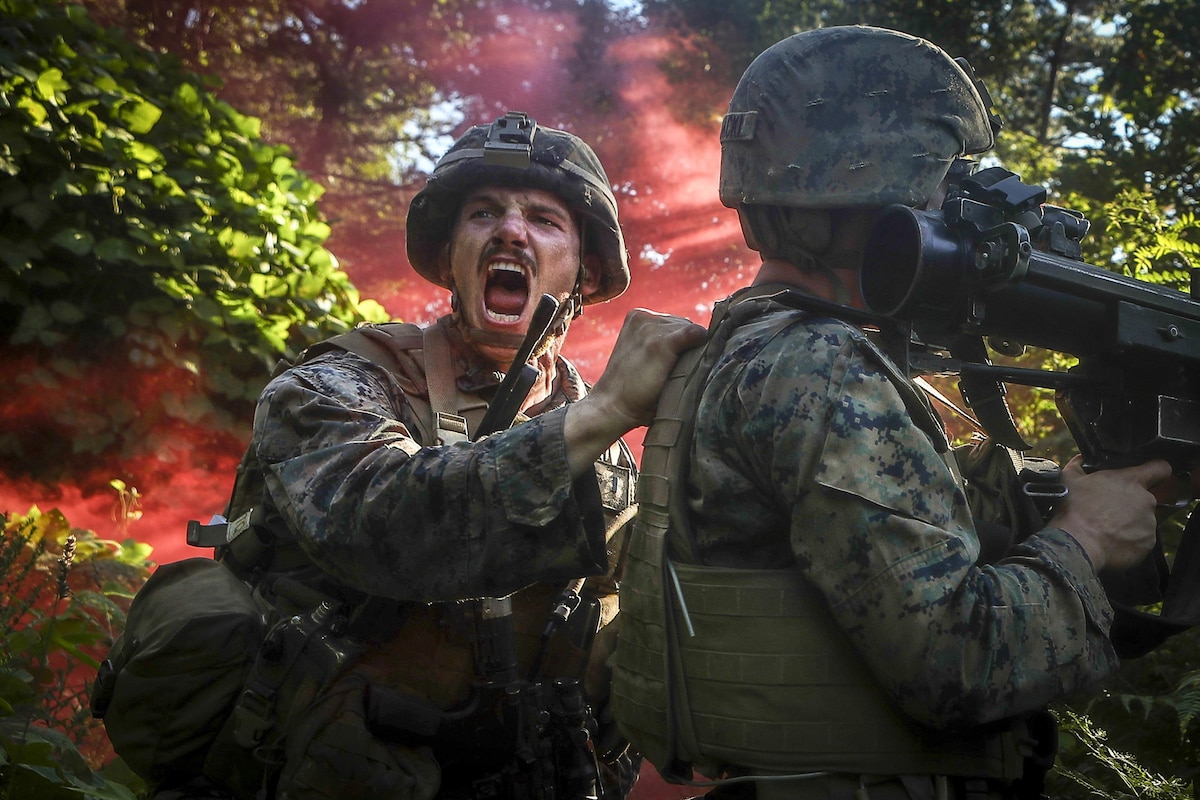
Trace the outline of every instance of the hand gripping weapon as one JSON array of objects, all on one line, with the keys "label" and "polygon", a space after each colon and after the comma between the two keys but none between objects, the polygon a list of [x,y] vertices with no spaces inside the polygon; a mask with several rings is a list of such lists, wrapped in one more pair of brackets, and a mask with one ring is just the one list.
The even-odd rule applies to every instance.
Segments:
[{"label": "hand gripping weapon", "polygon": [[[1180,474],[1200,466],[1200,308],[1194,282],[1189,293],[1119,275],[1081,261],[1080,241],[1091,225],[1080,213],[1046,204],[1046,190],[1024,184],[1008,170],[990,167],[964,179],[951,190],[941,208],[930,212],[894,205],[885,210],[868,238],[861,275],[862,294],[871,311],[910,327],[906,357],[911,374],[957,374],[964,398],[987,433],[1000,443],[1018,450],[1029,450],[1003,400],[1005,382],[1055,389],[1057,408],[1090,470],[1126,466],[1154,458],[1166,458]],[[1155,591],[1128,598],[1109,595],[1116,603],[1143,604],[1164,600],[1163,614],[1137,616],[1128,629],[1138,641],[1126,644],[1126,654],[1139,654],[1200,620],[1200,557],[1194,550],[1198,523],[1188,525],[1168,584],[1161,548],[1141,567],[1159,573],[1149,581]],[[993,365],[984,340],[997,352],[1013,356],[1029,345],[1076,356],[1078,364],[1064,372]]]}]

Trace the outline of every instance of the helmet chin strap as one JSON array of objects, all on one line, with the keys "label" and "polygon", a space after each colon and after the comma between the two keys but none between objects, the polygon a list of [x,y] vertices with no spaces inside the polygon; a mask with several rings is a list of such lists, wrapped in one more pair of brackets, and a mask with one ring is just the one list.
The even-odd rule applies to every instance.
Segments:
[{"label": "helmet chin strap", "polygon": [[836,269],[814,254],[808,254],[809,264],[801,266],[821,271],[828,278],[833,294],[833,301],[840,305],[851,306],[853,302],[851,292]]},{"label": "helmet chin strap", "polygon": [[466,341],[475,345],[484,346],[499,347],[516,351],[524,340],[524,334],[511,334],[485,330],[467,325],[459,315],[455,315],[456,322]]}]

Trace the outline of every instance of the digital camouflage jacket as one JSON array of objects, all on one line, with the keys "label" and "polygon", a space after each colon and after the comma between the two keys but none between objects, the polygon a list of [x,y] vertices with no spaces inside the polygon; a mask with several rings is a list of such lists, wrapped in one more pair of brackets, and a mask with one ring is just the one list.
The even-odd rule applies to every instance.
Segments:
[{"label": "digital camouflage jacket", "polygon": [[1116,667],[1116,658],[1107,637],[1113,614],[1089,559],[1071,536],[1051,527],[1034,534],[998,563],[977,565],[980,547],[960,481],[932,439],[915,424],[875,349],[866,346],[862,332],[840,321],[782,308],[737,328],[716,363],[699,404],[689,475],[692,524],[702,563],[729,567],[771,569],[794,567],[819,596],[888,694],[909,718],[936,728],[974,726],[1038,709],[1069,691],[1091,685]]}]

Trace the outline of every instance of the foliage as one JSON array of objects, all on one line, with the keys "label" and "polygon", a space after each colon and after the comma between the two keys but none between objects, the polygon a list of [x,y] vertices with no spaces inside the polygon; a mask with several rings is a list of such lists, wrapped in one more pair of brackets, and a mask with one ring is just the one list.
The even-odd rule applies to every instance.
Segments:
[{"label": "foliage", "polygon": [[[1051,796],[1067,798],[1098,796],[1172,798],[1189,796],[1200,771],[1195,762],[1196,735],[1200,728],[1200,637],[1193,630],[1176,636],[1150,654],[1123,664],[1119,673],[1108,681],[1099,693],[1073,698],[1058,709],[1063,722],[1062,750],[1052,779],[1058,786]],[[1128,189],[1104,204],[1071,192],[1060,200],[1066,206],[1084,210],[1095,223],[1092,236],[1085,240],[1085,260],[1132,277],[1186,291],[1190,278],[1187,267],[1197,259],[1197,220],[1189,213],[1170,215],[1159,209],[1148,192]],[[1051,391],[1009,386],[1008,401],[1021,430],[1034,445],[1037,453],[1063,463],[1076,449],[1059,418]],[[1188,513],[1195,513],[1192,505],[1161,523],[1160,532],[1167,558],[1174,558]],[[1066,370],[1075,360],[1065,354],[1031,351],[1016,363],[1040,369]]]},{"label": "foliage", "polygon": [[1058,711],[1061,729],[1072,737],[1091,758],[1078,769],[1061,765],[1056,769],[1062,788],[1050,796],[1073,796],[1069,789],[1072,783],[1083,790],[1083,796],[1108,798],[1115,800],[1126,798],[1143,798],[1147,800],[1186,800],[1193,797],[1186,781],[1161,775],[1142,766],[1136,758],[1108,744],[1108,734],[1087,717],[1067,708]]},{"label": "foliage", "polygon": [[[1138,787],[1149,775],[1154,780],[1141,791],[1148,794],[1190,783],[1195,786],[1200,770],[1195,757],[1196,737],[1200,730],[1200,633],[1193,629],[1179,633],[1151,652],[1139,658],[1126,660],[1118,671],[1098,691],[1071,698],[1058,708],[1066,732],[1056,774],[1064,785],[1064,796],[1076,795],[1081,787],[1104,786],[1107,797],[1139,792]],[[1184,534],[1184,525],[1195,511],[1195,503],[1165,515],[1159,529],[1167,559],[1174,559]],[[1144,610],[1156,614],[1159,609],[1153,605]]]},{"label": "foliage", "polygon": [[73,529],[58,510],[43,512],[34,506],[27,514],[7,516],[0,548],[0,591],[7,600],[0,626],[0,798],[7,800],[80,796],[129,800],[144,786],[114,757],[98,722],[91,719],[87,691],[103,653],[123,628],[129,600],[148,575],[150,547],[130,540],[118,542],[98,538],[93,532]]},{"label": "foliage", "polygon": [[[366,319],[383,320],[387,315],[374,301],[363,301],[324,243],[331,229],[315,207],[322,189],[297,170],[286,148],[261,142],[258,122],[213,97],[206,82],[184,71],[175,59],[150,53],[95,25],[81,8],[15,0],[0,0],[5,23],[0,33],[0,336],[5,343],[40,359],[38,369],[16,370],[34,398],[72,388],[88,398],[87,369],[119,353],[121,365],[175,372],[168,381],[195,380],[201,395],[219,404],[251,402],[277,359]],[[116,403],[96,402],[81,419],[60,407],[47,427],[63,431],[72,448],[93,452],[131,448],[120,432],[137,413],[122,404],[118,387]],[[64,454],[21,439],[16,430],[0,442],[0,453],[19,459],[39,453],[61,464]],[[203,405],[177,412],[195,419],[207,414]],[[109,436],[88,440],[88,432],[109,429]]]},{"label": "foliage", "polygon": [[[392,0],[388,2],[329,2],[316,6],[304,0],[275,0],[251,4],[198,2],[194,0],[84,0],[96,17],[121,28],[132,38],[157,52],[171,52],[195,72],[219,78],[222,99],[263,121],[265,137],[296,149],[304,167],[328,191],[326,206],[334,209],[348,242],[392,233],[387,223],[403,218],[408,195],[404,188],[425,177],[412,164],[435,157],[428,148],[448,127],[423,112],[442,99],[430,76],[428,67],[448,50],[457,51],[468,43],[463,4],[455,0]],[[399,149],[410,153],[403,165],[393,156]]]},{"label": "foliage", "polygon": [[10,343],[54,347],[92,337],[122,337],[137,329],[167,359],[179,341],[191,338],[213,353],[248,351],[267,364],[324,334],[345,330],[374,309],[362,304],[332,255],[321,246],[330,230],[314,209],[322,189],[296,170],[286,148],[260,143],[257,122],[212,97],[207,86],[168,57],[155,56],[94,25],[80,7],[46,7],[23,0],[6,0],[1,7],[7,17],[0,68],[2,161],[0,255],[6,265],[0,300],[23,310],[15,326],[3,332]]},{"label": "foliage", "polygon": [[[1033,0],[999,3],[984,0],[913,2],[906,0],[730,0],[645,0],[647,14],[680,29],[687,46],[672,54],[669,70],[678,82],[694,82],[694,76],[719,73],[722,85],[731,87],[751,59],[772,43],[805,29],[838,24],[868,24],[895,28],[931,40],[955,56],[964,56],[987,86],[1006,127],[997,154],[1013,169],[1008,148],[1025,140],[1049,151],[1053,161],[1050,173],[1023,174],[1027,181],[1047,180],[1050,174],[1099,202],[1111,200],[1124,189],[1147,190],[1162,208],[1182,211],[1196,208],[1199,133],[1192,35],[1200,21],[1200,0],[1078,0],[1066,3]],[[678,92],[676,113],[683,119],[698,119],[695,94]]]}]

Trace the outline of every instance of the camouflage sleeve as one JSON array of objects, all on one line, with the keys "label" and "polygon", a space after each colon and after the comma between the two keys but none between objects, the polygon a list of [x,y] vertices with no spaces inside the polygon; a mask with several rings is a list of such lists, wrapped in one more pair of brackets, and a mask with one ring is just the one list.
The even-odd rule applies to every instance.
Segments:
[{"label": "camouflage sleeve", "polygon": [[808,341],[780,337],[761,352],[761,363],[771,365],[766,380],[747,372],[738,390],[747,430],[770,431],[770,443],[760,467],[780,493],[783,507],[789,509],[792,552],[804,573],[826,597],[831,610],[888,691],[908,715],[933,727],[971,725],[1039,708],[1065,693],[1091,684],[1114,669],[1115,657],[1107,638],[1112,613],[1091,564],[1075,540],[1060,530],[1043,529],[997,565],[976,566],[979,544],[959,480],[925,433],[915,426],[897,390],[872,356],[828,326],[800,326]]},{"label": "camouflage sleeve", "polygon": [[602,512],[595,480],[589,476],[570,482],[563,429],[565,409],[555,410],[478,442],[426,447],[416,441],[401,418],[412,413],[398,388],[358,356],[338,353],[315,359],[278,377],[263,391],[256,414],[254,436],[269,494],[309,558],[339,581],[372,594],[403,600],[435,601],[478,596],[503,596],[530,583],[604,573],[607,564]]}]

